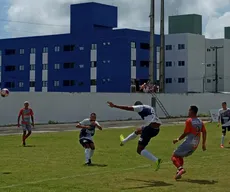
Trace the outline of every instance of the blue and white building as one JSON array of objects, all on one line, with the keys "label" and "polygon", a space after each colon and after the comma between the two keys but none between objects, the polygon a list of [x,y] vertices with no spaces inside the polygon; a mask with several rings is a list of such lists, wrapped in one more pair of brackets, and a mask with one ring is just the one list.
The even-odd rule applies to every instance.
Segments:
[{"label": "blue and white building", "polygon": [[[84,3],[71,5],[71,14],[70,33],[66,34],[42,36],[20,38],[4,39],[0,40],[0,72],[1,87],[9,88],[12,91],[29,92],[126,92],[130,92],[131,81],[142,83],[148,79],[149,75],[149,42],[150,36],[149,32],[127,29],[117,29],[117,7],[96,3]],[[159,50],[160,43],[160,39],[159,35],[155,35],[156,51]],[[156,58],[154,70],[156,76],[158,76],[156,67],[159,60],[159,53],[155,53]]]}]

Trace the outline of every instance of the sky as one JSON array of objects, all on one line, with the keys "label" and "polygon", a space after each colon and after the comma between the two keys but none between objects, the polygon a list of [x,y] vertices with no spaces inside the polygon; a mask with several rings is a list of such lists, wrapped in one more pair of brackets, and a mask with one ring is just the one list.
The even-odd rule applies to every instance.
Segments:
[{"label": "sky", "polygon": [[[0,0],[1,5],[0,8],[0,39],[6,38],[27,36],[44,35],[64,33],[68,33],[70,31],[69,27],[70,19],[70,4],[89,2],[96,2],[118,6],[118,28],[130,28],[148,31],[149,27],[150,0]],[[203,18],[203,34],[208,38],[224,38],[224,26],[230,26],[230,0],[165,0],[165,29],[167,34],[168,28],[168,16],[182,14],[190,14],[192,13],[201,14]],[[155,0],[156,4],[155,14],[156,16],[156,33],[159,33],[160,7],[160,0]]]}]

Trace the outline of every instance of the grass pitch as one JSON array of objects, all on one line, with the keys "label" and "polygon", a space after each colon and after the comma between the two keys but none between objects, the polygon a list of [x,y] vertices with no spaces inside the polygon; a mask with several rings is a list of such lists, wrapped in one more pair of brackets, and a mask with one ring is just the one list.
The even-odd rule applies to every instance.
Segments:
[{"label": "grass pitch", "polygon": [[35,134],[28,140],[29,147],[21,147],[20,142],[22,136],[6,136],[0,137],[1,154],[0,161],[0,191],[7,192],[102,192],[118,192],[122,191],[131,192],[149,192],[172,192],[177,191],[196,192],[200,191],[205,192],[229,192],[230,188],[230,146],[227,144],[230,137],[227,133],[226,142],[226,148],[221,150],[220,146],[221,128],[217,128],[215,124],[207,124],[208,137],[207,146],[207,151],[203,152],[200,146],[192,156],[185,159],[185,168],[187,172],[183,177],[181,181],[175,181],[173,178],[176,170],[170,160],[171,155],[176,146],[172,144],[172,140],[180,135],[183,130],[183,126],[178,125],[174,126],[162,127],[158,136],[152,140],[147,149],[157,156],[162,158],[164,162],[158,172],[154,172],[155,166],[150,161],[141,156],[136,153],[136,148],[138,140],[131,141],[121,148],[119,145],[119,135],[122,133],[126,136],[134,130],[134,128],[126,129],[116,129],[97,131],[95,137],[96,150],[93,159],[94,166],[88,167],[83,166],[84,162],[84,151],[78,142],[78,132],[74,132]]}]

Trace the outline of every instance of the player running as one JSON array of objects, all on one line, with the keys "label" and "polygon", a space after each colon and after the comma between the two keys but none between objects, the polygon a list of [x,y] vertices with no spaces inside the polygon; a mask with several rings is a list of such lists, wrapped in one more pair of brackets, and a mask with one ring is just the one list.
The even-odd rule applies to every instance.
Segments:
[{"label": "player running", "polygon": [[[23,146],[26,146],[26,142],[25,142],[26,140],[31,134],[32,133],[31,126],[32,125],[34,128],[34,114],[32,109],[30,108],[29,107],[29,103],[30,102],[26,101],[24,103],[24,108],[21,109],[18,116],[18,127],[20,127],[20,118],[22,117],[21,125],[23,129],[23,134],[22,138]],[[31,119],[32,123],[33,124],[31,124],[30,119]]]},{"label": "player running", "polygon": [[190,156],[197,149],[198,145],[199,145],[201,132],[202,132],[202,148],[204,152],[206,149],[206,135],[207,137],[206,129],[203,122],[197,116],[198,108],[195,106],[191,106],[189,110],[189,118],[186,120],[185,125],[184,133],[178,138],[174,140],[173,141],[174,144],[181,140],[185,138],[185,139],[181,145],[175,150],[171,158],[171,159],[173,163],[176,167],[177,168],[177,172],[175,178],[176,180],[181,178],[184,173],[186,172],[183,167],[184,161],[184,157]]},{"label": "player running", "polygon": [[93,137],[95,133],[95,129],[96,127],[100,130],[102,130],[102,128],[96,120],[96,115],[95,113],[91,113],[90,118],[85,119],[76,125],[77,128],[81,128],[80,134],[79,137],[79,141],[81,145],[85,148],[85,161],[86,159],[85,165],[91,165],[91,159],[93,155],[95,150],[95,146],[93,141]]},{"label": "player running", "polygon": [[[224,148],[224,139],[226,135],[226,132],[227,130],[230,131],[230,122],[229,124],[230,118],[230,109],[228,108],[227,107],[227,103],[225,102],[222,103],[222,107],[223,108],[219,109],[218,114],[218,127],[219,127],[221,123],[222,127],[222,132],[221,143],[220,147],[223,148]],[[229,143],[230,145],[230,142]]]},{"label": "player running", "polygon": [[135,139],[139,134],[140,136],[137,149],[137,153],[145,157],[154,162],[156,162],[156,172],[160,167],[161,162],[162,164],[162,160],[156,157],[144,148],[148,145],[148,144],[151,139],[152,138],[158,135],[159,131],[160,131],[160,127],[162,123],[158,117],[157,116],[155,111],[152,107],[148,105],[143,105],[140,101],[136,101],[138,102],[135,102],[134,106],[124,106],[116,105],[111,102],[107,102],[110,107],[113,108],[117,108],[123,110],[132,111],[137,112],[146,123],[146,125],[141,127],[142,128],[137,128],[135,132],[131,133],[128,137],[124,138],[124,136],[120,134],[120,138],[121,142],[120,145],[122,146],[129,141]]}]

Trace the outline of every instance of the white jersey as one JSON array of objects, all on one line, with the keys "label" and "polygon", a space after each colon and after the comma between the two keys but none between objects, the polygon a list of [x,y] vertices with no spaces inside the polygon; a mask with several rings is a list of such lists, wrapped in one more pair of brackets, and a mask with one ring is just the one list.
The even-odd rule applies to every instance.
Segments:
[{"label": "white jersey", "polygon": [[162,124],[161,120],[158,117],[153,107],[152,107],[148,105],[137,105],[135,106],[131,106],[135,109],[133,110],[138,113],[145,122],[147,124],[153,123],[157,123]]},{"label": "white jersey", "polygon": [[[95,133],[95,130],[96,126],[92,125],[91,126],[91,122],[89,118],[85,119],[83,121],[79,122],[80,125],[89,126],[91,127],[88,129],[81,129],[80,133],[79,138],[82,139],[86,138],[92,141],[93,141],[93,137]],[[96,120],[95,123],[96,125],[100,125],[99,124]]]},{"label": "white jersey", "polygon": [[220,110],[219,108],[218,114],[218,118],[221,122],[222,125],[226,124],[227,122],[229,125],[226,126],[230,126],[229,121],[230,121],[230,110],[228,107],[225,111],[222,107]]}]

